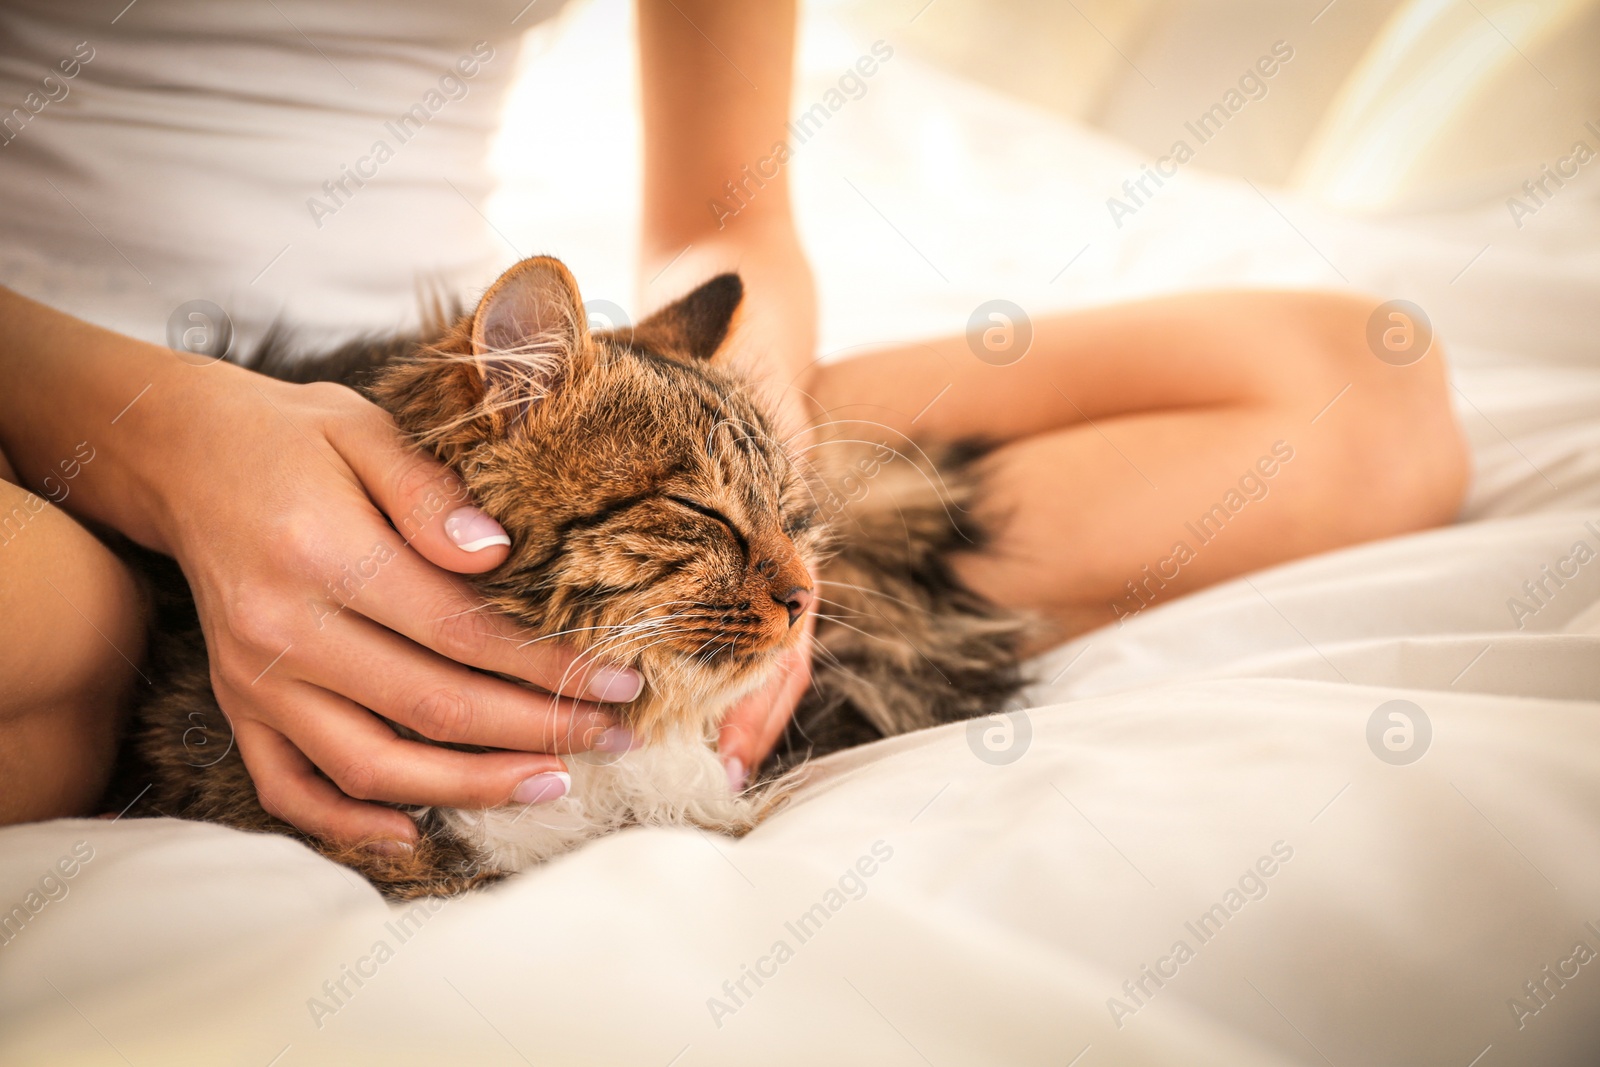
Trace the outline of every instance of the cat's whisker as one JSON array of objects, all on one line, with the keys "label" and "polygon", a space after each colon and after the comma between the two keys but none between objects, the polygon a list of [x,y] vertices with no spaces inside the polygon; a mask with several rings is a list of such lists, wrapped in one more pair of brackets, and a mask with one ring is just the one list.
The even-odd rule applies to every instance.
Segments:
[{"label": "cat's whisker", "polygon": [[[680,613],[654,619],[646,620],[642,623],[630,623],[626,620],[621,623],[582,627],[574,627],[541,636],[522,643],[518,647],[523,648],[542,641],[554,639],[576,633],[597,631],[624,630],[634,627],[662,624],[683,617]],[[643,609],[628,618],[633,618],[645,611],[654,610],[654,607]]]},{"label": "cat's whisker", "polygon": [[582,669],[585,658],[590,663],[595,662],[600,656],[590,656],[591,652],[604,651],[609,659],[612,655],[620,659],[635,659],[669,639],[682,633],[692,632],[688,627],[682,630],[653,633],[646,635],[630,635],[625,638],[607,639],[619,641],[650,640],[649,644],[637,649],[629,649],[599,648],[586,650],[573,660],[563,673],[555,688],[556,692],[552,694],[552,702],[558,705],[561,698],[560,694],[575,673]]},{"label": "cat's whisker", "polygon": [[[901,438],[937,473],[939,467],[916,440],[905,433],[876,420],[855,418],[831,420],[831,425],[850,425],[873,426],[883,430],[893,436]],[[883,442],[856,439],[834,438],[809,445],[796,451],[802,455],[825,445],[849,443],[882,447],[888,449],[897,455],[906,458],[902,452]],[[948,487],[944,486],[942,476],[939,483],[945,493],[949,493]]]},{"label": "cat's whisker", "polygon": [[579,632],[590,632],[602,630],[625,630],[631,626],[652,625],[666,622],[684,616],[681,612],[646,620],[642,623],[633,623],[639,616],[661,608],[676,604],[694,604],[692,600],[680,599],[655,603],[642,608],[615,624],[604,624],[586,627],[573,627],[540,636],[523,643],[520,647]]},{"label": "cat's whisker", "polygon": [[858,610],[847,604],[824,597],[814,593],[814,597],[817,602],[822,603],[841,610],[850,612],[852,615],[862,617],[871,617],[866,613]]},{"label": "cat's whisker", "polygon": [[448,621],[468,615],[483,612],[488,612],[493,606],[487,602],[483,602],[478,604],[470,606],[460,611],[441,616],[433,621],[439,622]]},{"label": "cat's whisker", "polygon": [[[906,460],[935,493],[941,507],[959,536],[971,543],[971,539],[961,529],[961,524],[951,512],[951,501],[955,498],[935,464],[932,476],[903,453],[880,443],[866,440],[840,440],[822,442],[812,448],[828,444],[866,444],[880,445],[896,456]],[[920,446],[916,446],[921,454],[926,457]],[[934,477],[938,477],[938,485],[934,485]],[[903,514],[903,509],[897,508]]]},{"label": "cat's whisker", "polygon": [[[921,465],[914,463],[908,454],[886,443],[869,439],[847,438],[833,438],[806,446],[798,451],[802,456],[821,448],[836,445],[862,445],[882,448],[899,458],[904,459],[921,471]],[[927,464],[938,478],[939,485],[935,487],[930,479],[929,484],[944,497],[953,497],[954,495],[945,483],[938,466],[920,445],[914,440],[908,438],[907,442]],[[883,425],[865,420],[846,420],[868,422],[872,425]]]},{"label": "cat's whisker", "polygon": [[875,425],[896,436],[909,440],[909,435],[886,424],[872,420],[836,417],[829,417],[811,423],[785,438],[782,444],[786,446],[796,438],[834,427],[852,424],[860,424]]},{"label": "cat's whisker", "polygon": [[854,672],[845,667],[842,660],[832,651],[819,644],[815,644],[813,648],[813,655],[822,657],[824,668],[838,671],[866,684],[864,679]]},{"label": "cat's whisker", "polygon": [[836,625],[842,626],[872,640],[888,643],[892,643],[888,639],[878,635],[872,634],[838,618],[830,618],[831,622]]},{"label": "cat's whisker", "polygon": [[854,583],[842,582],[835,580],[818,578],[818,583],[820,584],[852,589],[867,595],[879,597],[912,609],[920,609],[921,606],[884,592],[859,585]]},{"label": "cat's whisker", "polygon": [[614,635],[603,640],[580,653],[569,667],[563,677],[563,685],[571,673],[581,667],[586,659],[591,663],[607,654],[616,653],[616,644],[646,639],[653,640],[679,633],[692,632],[693,627],[683,627],[679,629],[663,631],[659,629]]},{"label": "cat's whisker", "polygon": [[[821,612],[814,612],[815,616],[819,619],[842,624],[845,624],[845,617],[833,614]],[[856,613],[855,618],[864,619],[868,619],[872,617],[860,613]]]},{"label": "cat's whisker", "polygon": [[[895,437],[901,438],[910,443],[915,444],[915,439],[905,432],[880,421],[862,418],[840,418],[834,417],[811,425],[807,430],[818,430],[831,427],[850,425],[874,426]],[[875,444],[878,442],[866,442]]]}]

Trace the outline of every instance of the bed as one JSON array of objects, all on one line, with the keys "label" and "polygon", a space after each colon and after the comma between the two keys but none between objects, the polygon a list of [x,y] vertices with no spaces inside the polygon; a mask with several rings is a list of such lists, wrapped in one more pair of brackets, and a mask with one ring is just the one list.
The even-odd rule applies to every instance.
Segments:
[{"label": "bed", "polygon": [[[1456,525],[1307,559],[1235,580],[1077,639],[1035,661],[1026,711],[895,739],[823,761],[787,808],[739,842],[692,831],[628,830],[480,894],[392,909],[364,882],[292,841],[164,820],[69,820],[0,830],[0,910],[26,912],[0,933],[0,1063],[322,1064],[403,1063],[721,1064],[1404,1065],[1593,1064],[1600,1055],[1600,275],[1600,178],[1575,186],[1534,226],[1512,229],[1500,202],[1378,221],[1341,215],[1273,187],[1187,172],[1118,229],[1103,202],[1144,159],[1091,129],[971,86],[903,55],[797,163],[801,210],[822,280],[827,350],[962,328],[976,303],[1001,294],[1034,312],[1203,285],[1341,286],[1420,304],[1443,340],[1475,464],[1472,492]],[[559,219],[518,212],[554,179],[530,169],[509,175],[497,218],[512,240],[534,237],[622,293],[627,275],[584,210],[626,185],[626,169],[582,189]],[[838,24],[812,30],[805,68],[818,85],[859,47]]]}]

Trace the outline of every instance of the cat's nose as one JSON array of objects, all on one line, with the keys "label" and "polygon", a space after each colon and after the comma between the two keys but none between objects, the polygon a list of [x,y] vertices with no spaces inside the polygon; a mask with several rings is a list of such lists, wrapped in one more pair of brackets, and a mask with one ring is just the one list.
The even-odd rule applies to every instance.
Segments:
[{"label": "cat's nose", "polygon": [[797,585],[781,596],[776,595],[772,598],[787,610],[789,625],[793,626],[804,614],[813,602],[814,597],[811,589]]}]

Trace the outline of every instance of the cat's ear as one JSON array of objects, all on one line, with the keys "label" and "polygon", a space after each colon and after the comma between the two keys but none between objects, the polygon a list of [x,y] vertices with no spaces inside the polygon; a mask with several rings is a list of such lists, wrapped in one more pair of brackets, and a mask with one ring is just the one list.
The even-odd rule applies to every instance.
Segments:
[{"label": "cat's ear", "polygon": [[728,335],[733,318],[743,298],[744,286],[737,274],[724,273],[709,280],[685,296],[645,318],[631,331],[617,331],[620,340],[664,356],[698,360],[711,360],[722,346]]},{"label": "cat's ear", "polygon": [[437,347],[425,349],[417,358],[395,362],[375,379],[370,390],[372,397],[391,412],[404,430],[433,447],[448,463],[479,443],[508,436],[521,426],[537,404],[573,384],[594,365],[595,356],[576,282],[564,265],[551,257],[536,257],[519,262],[502,275],[483,296],[472,316],[459,324]]},{"label": "cat's ear", "polygon": [[545,256],[527,258],[506,271],[485,293],[472,316],[471,348],[481,371],[487,400],[521,398],[526,406],[556,393],[586,369],[593,357],[586,314],[575,278],[559,260]]}]

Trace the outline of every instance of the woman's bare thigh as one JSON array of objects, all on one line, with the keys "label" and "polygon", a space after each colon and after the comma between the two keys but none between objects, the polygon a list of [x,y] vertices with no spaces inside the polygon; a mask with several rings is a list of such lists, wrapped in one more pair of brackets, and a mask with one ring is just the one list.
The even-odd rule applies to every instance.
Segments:
[{"label": "woman's bare thigh", "polygon": [[18,485],[10,464],[0,454],[0,680],[0,782],[0,824],[92,813],[109,779],[122,715],[137,683],[145,641],[145,615],[138,587],[127,568],[107,547],[59,508]]}]

